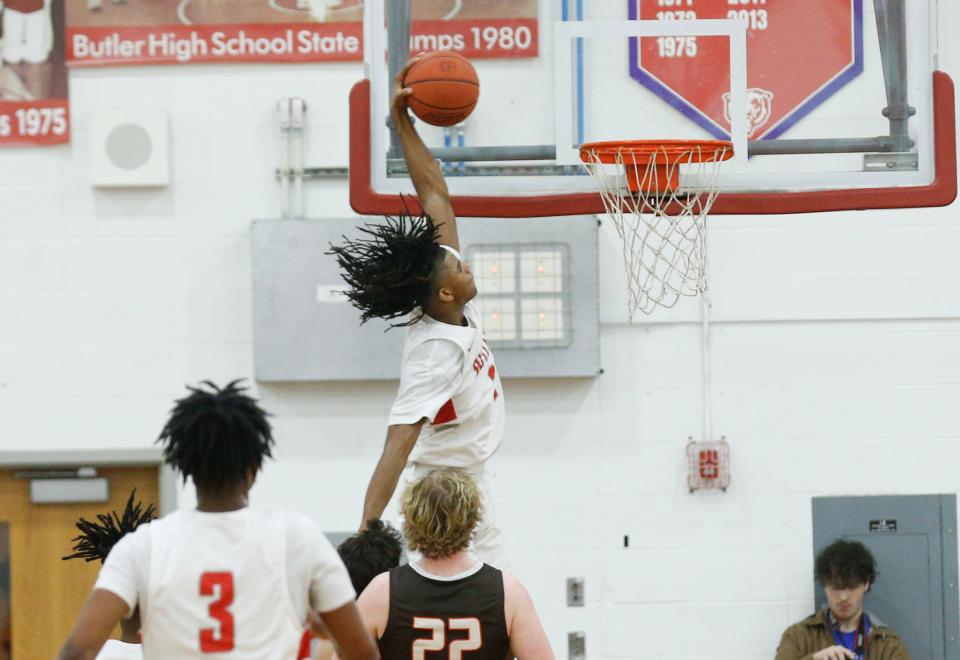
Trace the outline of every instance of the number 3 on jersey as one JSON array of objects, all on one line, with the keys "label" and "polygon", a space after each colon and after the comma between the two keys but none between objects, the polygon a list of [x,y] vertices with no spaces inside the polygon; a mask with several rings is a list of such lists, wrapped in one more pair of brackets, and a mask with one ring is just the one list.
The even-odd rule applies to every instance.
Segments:
[{"label": "number 3 on jersey", "polygon": [[205,628],[200,630],[199,634],[200,652],[205,653],[214,653],[234,650],[234,618],[228,608],[233,603],[234,595],[234,580],[231,572],[206,572],[201,574],[199,589],[201,596],[218,596],[209,605],[209,617],[217,623],[217,627]]},{"label": "number 3 on jersey", "polygon": [[480,622],[477,618],[452,618],[445,622],[442,618],[414,617],[413,624],[414,629],[422,629],[431,631],[432,635],[429,639],[419,639],[414,642],[412,649],[412,660],[425,660],[427,651],[441,651],[448,647],[446,637],[446,628],[452,631],[459,630],[469,631],[466,639],[457,639],[449,642],[448,655],[449,660],[462,660],[463,652],[479,650],[482,646],[482,636]]}]

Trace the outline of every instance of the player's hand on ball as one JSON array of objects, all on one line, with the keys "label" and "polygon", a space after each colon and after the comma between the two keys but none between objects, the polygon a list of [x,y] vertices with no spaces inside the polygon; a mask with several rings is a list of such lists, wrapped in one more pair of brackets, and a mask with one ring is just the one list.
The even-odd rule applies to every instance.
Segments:
[{"label": "player's hand on ball", "polygon": [[394,79],[392,104],[393,110],[405,115],[407,108],[407,99],[412,93],[412,89],[404,86],[404,81],[410,68],[420,60],[422,53],[410,59],[407,63],[397,74]]},{"label": "player's hand on ball", "polygon": [[857,654],[841,646],[835,645],[824,649],[816,653],[812,656],[814,660],[855,660]]}]

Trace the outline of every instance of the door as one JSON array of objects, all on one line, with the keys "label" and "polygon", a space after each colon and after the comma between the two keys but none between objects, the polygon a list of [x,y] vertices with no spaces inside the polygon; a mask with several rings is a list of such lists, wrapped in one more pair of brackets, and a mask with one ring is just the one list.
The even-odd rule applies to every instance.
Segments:
[{"label": "door", "polygon": [[[72,539],[78,534],[74,524],[80,516],[93,520],[97,514],[113,510],[122,511],[132,489],[137,487],[137,499],[145,503],[158,503],[158,466],[98,468],[99,475],[109,480],[109,501],[99,503],[59,504],[31,504],[29,494],[30,480],[13,478],[14,470],[0,470],[0,617],[3,613],[4,557],[8,555],[10,593],[9,600],[10,622],[9,631],[11,658],[18,660],[55,657],[75,621],[80,608],[89,594],[98,574],[100,563],[80,560],[63,561],[62,557],[71,553]],[[4,548],[4,522],[9,542]],[[5,651],[0,643],[0,660],[5,660]],[[3,634],[3,622],[0,618],[0,642]],[[114,635],[119,638],[119,627]]]}]

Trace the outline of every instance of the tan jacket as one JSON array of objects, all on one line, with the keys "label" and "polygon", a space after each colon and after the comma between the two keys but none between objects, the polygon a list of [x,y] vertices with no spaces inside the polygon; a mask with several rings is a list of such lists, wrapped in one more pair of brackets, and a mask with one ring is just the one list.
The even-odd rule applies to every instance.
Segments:
[{"label": "tan jacket", "polygon": [[[836,644],[826,622],[824,608],[815,614],[789,627],[783,634],[777,650],[776,660],[811,660],[814,653]],[[869,614],[870,630],[867,638],[866,651],[866,660],[909,660],[909,653],[899,636],[890,628]]]}]

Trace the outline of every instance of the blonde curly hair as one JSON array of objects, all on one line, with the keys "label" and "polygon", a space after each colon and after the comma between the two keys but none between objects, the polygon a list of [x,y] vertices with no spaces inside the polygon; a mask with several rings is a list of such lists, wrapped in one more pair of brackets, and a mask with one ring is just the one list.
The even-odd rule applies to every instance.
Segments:
[{"label": "blonde curly hair", "polygon": [[404,519],[403,530],[409,549],[432,559],[448,557],[468,547],[476,527],[483,515],[480,492],[475,482],[464,469],[447,467],[433,470],[406,488],[401,497],[401,511]]}]

